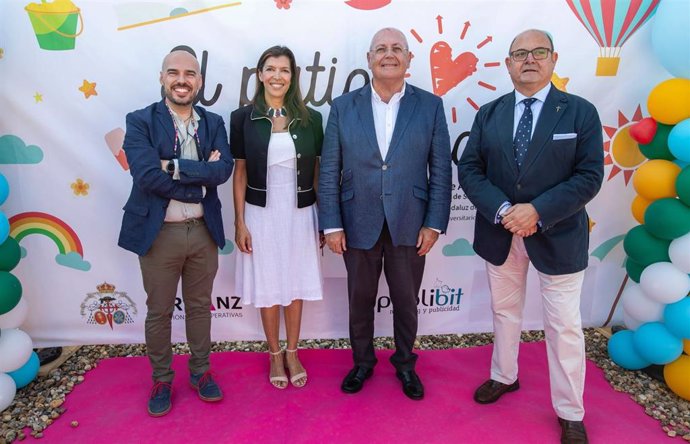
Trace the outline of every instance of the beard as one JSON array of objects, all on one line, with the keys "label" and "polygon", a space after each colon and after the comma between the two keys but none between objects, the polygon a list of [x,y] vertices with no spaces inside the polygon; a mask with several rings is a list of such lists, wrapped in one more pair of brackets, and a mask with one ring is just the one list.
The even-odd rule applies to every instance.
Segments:
[{"label": "beard", "polygon": [[[176,84],[171,86],[168,88],[164,88],[165,97],[172,103],[179,106],[187,106],[192,105],[196,97],[196,93],[195,93],[193,88],[189,85],[183,84]],[[188,87],[192,93],[188,97],[190,98],[184,99],[179,99],[174,95],[173,88],[177,87],[179,86]]]}]

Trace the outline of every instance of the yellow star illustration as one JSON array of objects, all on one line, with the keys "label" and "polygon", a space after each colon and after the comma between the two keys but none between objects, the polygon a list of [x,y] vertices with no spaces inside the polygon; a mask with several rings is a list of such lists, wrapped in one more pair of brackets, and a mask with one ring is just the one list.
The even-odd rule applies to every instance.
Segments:
[{"label": "yellow star illustration", "polygon": [[96,90],[96,82],[92,83],[88,81],[85,79],[83,82],[82,86],[78,88],[80,90],[79,91],[83,92],[85,99],[91,98],[89,97],[93,95],[98,95],[97,91]]},{"label": "yellow star illustration", "polygon": [[551,79],[552,83],[556,86],[556,88],[564,92],[567,92],[566,87],[567,83],[569,82],[569,78],[567,77],[560,77],[554,72]]},{"label": "yellow star illustration", "polygon": [[35,95],[33,96],[35,100],[35,103],[38,103],[43,101],[43,96],[39,92],[35,92]]},{"label": "yellow star illustration", "polygon": [[596,223],[591,217],[589,218],[588,219],[588,224],[590,234],[592,232],[594,227],[596,224]]}]

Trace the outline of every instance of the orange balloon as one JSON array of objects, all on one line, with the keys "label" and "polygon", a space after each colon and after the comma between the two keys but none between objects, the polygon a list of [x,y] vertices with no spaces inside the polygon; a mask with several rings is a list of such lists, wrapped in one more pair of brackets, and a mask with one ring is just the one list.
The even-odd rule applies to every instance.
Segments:
[{"label": "orange balloon", "polygon": [[683,344],[684,352],[689,355],[690,355],[690,340],[686,339],[683,340]]},{"label": "orange balloon", "polygon": [[647,208],[652,202],[651,200],[648,200],[641,196],[637,195],[632,202],[631,209],[633,216],[638,223],[644,224],[644,214]]},{"label": "orange balloon", "polygon": [[669,388],[677,395],[683,399],[690,400],[690,356],[683,354],[676,360],[664,366],[664,379]]},{"label": "orange balloon", "polygon": [[654,200],[662,198],[676,197],[676,189],[675,185],[676,179],[681,170],[680,166],[670,161],[661,159],[655,159],[647,161],[637,169],[633,176],[633,186],[639,195],[648,200]]},{"label": "orange balloon", "polygon": [[658,122],[669,125],[673,125],[690,117],[690,79],[682,78],[673,78],[662,82],[653,88],[648,97],[648,110],[651,116]]}]

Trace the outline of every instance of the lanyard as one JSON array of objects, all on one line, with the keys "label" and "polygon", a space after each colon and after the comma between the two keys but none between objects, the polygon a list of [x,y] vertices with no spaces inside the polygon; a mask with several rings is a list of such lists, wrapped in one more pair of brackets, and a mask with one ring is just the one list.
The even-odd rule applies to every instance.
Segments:
[{"label": "lanyard", "polygon": [[[174,146],[173,151],[173,158],[178,158],[178,153],[182,154],[181,153],[182,145],[181,138],[179,135],[179,129],[176,122],[175,116],[170,108],[166,106],[167,107],[172,118],[175,132]],[[200,140],[198,134],[198,123],[193,135],[198,157],[199,160],[203,160],[203,156],[200,150]],[[187,128],[185,128],[185,132],[189,135]],[[194,112],[192,109],[192,117]]]}]

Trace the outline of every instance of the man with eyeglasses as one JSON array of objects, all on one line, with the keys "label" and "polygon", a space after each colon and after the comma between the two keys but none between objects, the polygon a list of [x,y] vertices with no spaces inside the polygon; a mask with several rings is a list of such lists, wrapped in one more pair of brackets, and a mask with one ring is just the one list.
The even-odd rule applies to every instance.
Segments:
[{"label": "man with eyeglasses", "polygon": [[178,285],[181,280],[185,314],[186,333],[191,353],[188,365],[190,372],[189,382],[202,400],[209,402],[222,400],[223,394],[209,371],[211,317],[210,313],[212,288],[218,265],[218,248],[225,245],[221,208],[216,187],[227,181],[232,172],[233,162],[222,117],[192,105],[203,82],[197,58],[188,47],[177,47],[164,58],[159,78],[166,98],[147,107],[127,114],[124,148],[133,178],[132,190],[124,208],[124,213],[118,245],[138,255],[146,294],[147,314],[145,324],[145,337],[148,357],[153,370],[153,385],[148,402],[148,414],[155,417],[166,415],[171,409],[172,381],[175,373],[172,369],[171,322]]},{"label": "man with eyeglasses", "polygon": [[343,255],[348,277],[350,339],[353,352],[354,367],[346,376],[340,388],[346,393],[357,393],[370,376],[377,361],[373,345],[375,305],[380,274],[383,269],[389,287],[392,304],[396,350],[390,358],[405,395],[414,400],[423,399],[424,387],[415,370],[417,356],[413,351],[417,328],[417,298],[424,270],[425,257],[448,224],[451,196],[451,175],[450,141],[441,99],[404,81],[411,57],[406,39],[402,32],[393,28],[385,28],[374,34],[367,57],[372,74],[372,82],[333,101],[325,133],[318,192],[320,229],[324,230],[328,246],[334,253]]},{"label": "man with eyeglasses", "polygon": [[477,114],[466,146],[458,165],[459,183],[476,208],[474,249],[486,262],[492,306],[495,337],[489,379],[475,391],[474,400],[481,404],[493,403],[506,393],[519,389],[517,360],[529,262],[536,268],[540,283],[552,402],[561,427],[561,443],[587,443],[587,437],[583,422],[584,410],[585,349],[579,308],[584,272],[588,263],[589,221],[585,206],[599,191],[603,177],[603,152],[602,127],[595,107],[582,98],[557,90],[550,81],[558,57],[549,34],[539,30],[526,30],[514,39],[505,62],[515,90],[481,107]]}]

